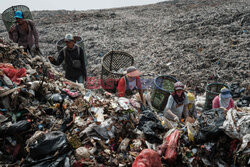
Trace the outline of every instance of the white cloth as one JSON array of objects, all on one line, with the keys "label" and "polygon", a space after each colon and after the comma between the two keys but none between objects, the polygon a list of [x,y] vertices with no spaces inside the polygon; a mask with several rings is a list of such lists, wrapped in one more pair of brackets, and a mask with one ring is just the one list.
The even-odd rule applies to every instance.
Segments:
[{"label": "white cloth", "polygon": [[227,108],[228,107],[230,102],[230,98],[223,98],[222,99],[221,94],[219,94],[219,101],[220,107]]},{"label": "white cloth", "polygon": [[129,81],[129,89],[132,90],[135,88],[136,88],[136,79],[132,80],[134,81]]}]

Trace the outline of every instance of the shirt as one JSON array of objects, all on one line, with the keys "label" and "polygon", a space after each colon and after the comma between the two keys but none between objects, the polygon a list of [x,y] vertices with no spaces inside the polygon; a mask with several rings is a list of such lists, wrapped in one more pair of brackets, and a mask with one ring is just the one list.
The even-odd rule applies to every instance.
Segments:
[{"label": "shirt", "polygon": [[[219,95],[217,96],[213,99],[212,106],[213,110],[215,108],[220,108]],[[230,101],[228,107],[225,109],[229,110],[230,108],[234,108],[234,103],[232,98],[230,98]]]},{"label": "shirt", "polygon": [[[74,82],[81,76],[83,76],[86,81],[87,75],[87,74],[84,57],[84,53],[82,48],[80,48],[80,56],[78,53],[78,46],[75,45],[72,49],[66,48],[66,57],[64,57],[64,54],[63,49],[61,50],[57,59],[51,62],[51,63],[55,65],[60,65],[64,60],[65,62],[65,78]],[[79,69],[73,68],[73,65],[72,60],[80,60],[82,65],[81,69]]]},{"label": "shirt", "polygon": [[[126,90],[130,88],[128,87],[125,80],[125,76],[121,78],[118,83],[118,89],[117,87],[118,91],[118,96],[120,97],[124,97],[125,95]],[[139,77],[136,77],[136,88],[138,89],[142,89],[141,82]]]},{"label": "shirt", "polygon": [[182,117],[182,116],[184,109],[184,105],[187,105],[188,103],[188,99],[186,93],[184,93],[185,95],[184,104],[180,105],[182,106],[177,107],[177,104],[174,99],[172,95],[169,96],[167,104],[164,110],[164,114],[166,118],[173,120],[174,118],[166,111],[169,109],[170,109],[172,113],[176,115],[180,120]]},{"label": "shirt", "polygon": [[28,27],[29,31],[27,32],[21,28],[21,26],[17,24],[15,28],[11,33],[9,31],[9,38],[14,41],[12,42],[18,43],[19,46],[23,46],[25,49],[30,48],[35,44],[36,47],[39,47],[38,43],[38,39],[39,39],[38,33],[33,21],[29,20],[25,20],[28,25]]}]

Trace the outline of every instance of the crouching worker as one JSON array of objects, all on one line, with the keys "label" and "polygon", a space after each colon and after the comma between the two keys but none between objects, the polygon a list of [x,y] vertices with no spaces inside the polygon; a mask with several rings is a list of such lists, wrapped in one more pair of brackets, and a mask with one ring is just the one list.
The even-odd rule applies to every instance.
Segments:
[{"label": "crouching worker", "polygon": [[145,100],[143,96],[143,92],[140,78],[141,72],[138,70],[133,66],[127,68],[127,74],[119,80],[118,87],[118,96],[121,97],[126,97],[131,96],[139,92],[140,97],[141,101],[144,105],[146,104]]},{"label": "crouching worker", "polygon": [[188,113],[188,107],[187,109],[188,103],[188,98],[185,92],[184,91],[184,84],[181,82],[176,82],[174,85],[174,92],[169,96],[167,104],[164,110],[164,115],[166,118],[176,122],[180,122],[180,119],[181,121],[183,114],[185,119],[189,116]]},{"label": "crouching worker", "polygon": [[213,99],[212,106],[213,110],[215,108],[224,108],[228,110],[232,108],[234,108],[234,102],[230,93],[230,90],[225,87],[221,89],[220,94]]},{"label": "crouching worker", "polygon": [[71,34],[67,34],[65,37],[66,47],[65,47],[61,50],[57,59],[56,60],[52,57],[50,56],[48,57],[51,63],[58,66],[59,65],[64,61],[65,65],[65,78],[74,82],[83,83],[85,80],[86,82],[87,75],[85,62],[84,57],[84,53],[83,49],[79,46],[75,44],[74,36]]}]

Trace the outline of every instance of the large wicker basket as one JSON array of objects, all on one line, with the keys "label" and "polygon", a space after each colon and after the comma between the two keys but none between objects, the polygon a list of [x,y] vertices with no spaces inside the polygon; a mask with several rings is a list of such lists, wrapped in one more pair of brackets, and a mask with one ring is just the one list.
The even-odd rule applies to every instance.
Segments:
[{"label": "large wicker basket", "polygon": [[16,11],[22,11],[23,13],[24,18],[27,19],[28,19],[32,20],[32,16],[30,11],[28,7],[23,5],[16,5],[18,6],[13,6],[5,10],[2,14],[2,19],[7,30],[8,31],[9,31],[11,26],[16,23],[16,19],[14,17]]},{"label": "large wicker basket", "polygon": [[151,99],[152,106],[157,109],[161,111],[163,111],[167,103],[168,99],[168,98],[170,95],[174,90],[174,83],[177,82],[177,79],[171,76],[166,75],[162,75],[155,78],[154,83],[154,88],[152,92]]},{"label": "large wicker basket", "polygon": [[210,83],[212,84],[208,84],[206,87],[206,99],[205,103],[204,110],[208,110],[212,109],[212,102],[215,97],[220,94],[220,90],[224,87],[228,88],[229,89],[231,88],[227,85],[222,83]]},{"label": "large wicker basket", "polygon": [[119,79],[123,76],[124,76],[124,73],[120,71],[125,71],[127,67],[132,66],[134,63],[134,58],[129,54],[125,52],[119,51],[111,51],[105,55],[104,56],[102,60],[102,67],[101,78],[101,82],[103,89],[109,92],[114,93],[116,92],[116,87],[117,89]]},{"label": "large wicker basket", "polygon": [[[79,45],[83,50],[84,52],[85,66],[86,64],[86,68],[88,64],[86,52],[85,51],[83,38],[79,36],[74,36],[75,41],[77,45]],[[59,52],[66,46],[65,43],[64,39],[65,38],[61,39],[59,41],[58,40],[56,44],[57,46],[57,51]]]}]

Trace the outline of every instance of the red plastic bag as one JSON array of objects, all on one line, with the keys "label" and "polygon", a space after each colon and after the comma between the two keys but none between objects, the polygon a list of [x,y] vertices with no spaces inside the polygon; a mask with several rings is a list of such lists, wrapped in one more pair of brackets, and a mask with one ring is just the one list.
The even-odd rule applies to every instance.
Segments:
[{"label": "red plastic bag", "polygon": [[177,149],[177,144],[179,136],[179,132],[180,131],[176,130],[174,132],[167,136],[164,143],[160,146],[161,152],[162,153],[165,155],[164,158],[167,162],[171,164],[175,163],[175,162],[177,158],[177,152],[176,147]]},{"label": "red plastic bag", "polygon": [[158,153],[153,150],[149,149],[144,149],[144,151],[143,149],[139,155],[138,155],[133,163],[132,167],[162,167],[161,159]]},{"label": "red plastic bag", "polygon": [[20,79],[21,77],[25,77],[26,75],[26,69],[24,68],[19,69],[15,69],[11,64],[5,64],[1,63],[0,65],[0,69],[2,69],[6,76],[9,77],[12,82],[15,82],[16,85],[19,85],[21,81]]}]

